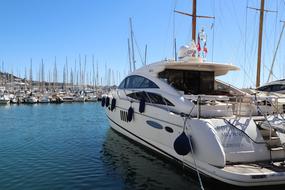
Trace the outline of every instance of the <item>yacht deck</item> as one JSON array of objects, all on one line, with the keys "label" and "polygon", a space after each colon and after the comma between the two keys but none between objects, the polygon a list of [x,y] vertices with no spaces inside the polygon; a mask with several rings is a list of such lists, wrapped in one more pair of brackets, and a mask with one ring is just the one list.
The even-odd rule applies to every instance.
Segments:
[{"label": "yacht deck", "polygon": [[228,172],[244,174],[252,175],[265,174],[269,175],[274,173],[277,172],[284,172],[284,176],[285,174],[285,162],[274,162],[273,164],[265,162],[263,162],[259,163],[237,164],[229,164],[227,165],[222,169]]}]

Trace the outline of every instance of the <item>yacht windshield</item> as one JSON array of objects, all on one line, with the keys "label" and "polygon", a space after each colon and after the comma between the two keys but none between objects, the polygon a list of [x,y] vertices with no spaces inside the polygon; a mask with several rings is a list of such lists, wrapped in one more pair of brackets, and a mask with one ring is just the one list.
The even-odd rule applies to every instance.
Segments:
[{"label": "yacht windshield", "polygon": [[214,93],[214,72],[212,71],[203,71],[183,70],[177,70],[167,69],[160,73],[159,74],[159,78],[164,79],[165,81],[176,89],[182,91],[186,94],[204,94],[208,95]]}]

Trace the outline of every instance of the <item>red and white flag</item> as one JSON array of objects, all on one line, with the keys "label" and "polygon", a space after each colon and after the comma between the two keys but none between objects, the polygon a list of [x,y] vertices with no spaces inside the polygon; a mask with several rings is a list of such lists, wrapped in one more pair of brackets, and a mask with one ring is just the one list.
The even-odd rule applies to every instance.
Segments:
[{"label": "red and white flag", "polygon": [[204,44],[203,50],[206,55],[208,51],[208,50],[206,46],[206,41]]},{"label": "red and white flag", "polygon": [[199,53],[201,51],[200,38],[200,36],[198,32],[198,37],[197,50]]}]

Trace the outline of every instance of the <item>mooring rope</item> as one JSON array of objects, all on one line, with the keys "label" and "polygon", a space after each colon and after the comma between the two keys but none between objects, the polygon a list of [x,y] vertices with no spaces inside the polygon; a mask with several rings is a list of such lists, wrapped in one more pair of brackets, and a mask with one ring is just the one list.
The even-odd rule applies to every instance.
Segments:
[{"label": "mooring rope", "polygon": [[[202,181],[199,170],[198,169],[195,157],[194,156],[194,151],[192,143],[190,139],[188,137],[188,139],[190,146],[191,149],[193,154],[192,158],[193,158],[194,163],[197,174],[199,181],[199,185],[200,183],[201,190],[205,190],[204,189]],[[190,112],[188,116],[185,117],[183,130],[185,133],[185,128],[186,130],[187,126],[186,124],[188,119],[191,119],[191,115],[190,117],[192,110],[193,112],[194,105]],[[191,125],[190,126],[191,128]]]}]

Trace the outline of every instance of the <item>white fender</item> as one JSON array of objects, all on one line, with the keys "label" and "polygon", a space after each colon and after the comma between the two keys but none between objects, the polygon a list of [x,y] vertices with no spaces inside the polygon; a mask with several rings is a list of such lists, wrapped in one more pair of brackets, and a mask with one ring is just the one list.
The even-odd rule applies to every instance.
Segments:
[{"label": "white fender", "polygon": [[187,124],[187,133],[192,136],[191,137],[193,147],[194,151],[193,153],[198,160],[206,162],[211,165],[219,167],[224,167],[226,163],[226,159],[224,150],[218,136],[217,136],[215,131],[211,126],[210,124],[202,120],[194,119],[192,119],[187,121],[186,126]]}]

